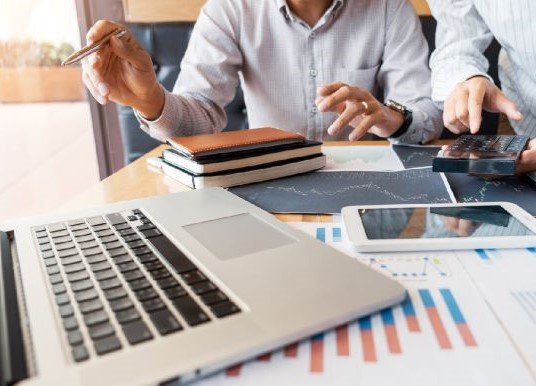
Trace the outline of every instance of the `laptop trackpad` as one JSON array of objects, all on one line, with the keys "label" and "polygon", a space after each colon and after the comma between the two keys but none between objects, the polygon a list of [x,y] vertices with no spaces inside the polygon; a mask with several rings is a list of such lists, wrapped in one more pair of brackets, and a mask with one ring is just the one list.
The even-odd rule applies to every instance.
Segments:
[{"label": "laptop trackpad", "polygon": [[200,243],[221,260],[226,260],[294,243],[295,239],[254,216],[249,213],[237,215],[184,226],[183,228]]}]

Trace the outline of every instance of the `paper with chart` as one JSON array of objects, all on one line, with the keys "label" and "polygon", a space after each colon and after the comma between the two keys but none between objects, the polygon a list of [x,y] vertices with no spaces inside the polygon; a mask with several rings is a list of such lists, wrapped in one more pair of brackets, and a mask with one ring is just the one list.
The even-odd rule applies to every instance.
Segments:
[{"label": "paper with chart", "polygon": [[327,162],[326,167],[321,171],[399,171],[404,169],[404,167],[399,159],[390,146],[322,146],[322,152],[327,156]]},{"label": "paper with chart", "polygon": [[391,172],[341,171],[310,173],[274,180],[230,188],[231,192],[243,198],[266,211],[274,213],[339,213],[344,206],[358,205],[416,204],[433,203],[449,203],[454,202],[454,198],[442,174],[432,172],[430,168],[424,168]]},{"label": "paper with chart", "polygon": [[529,249],[501,250],[480,250],[468,252],[457,252],[459,260],[477,285],[503,325],[507,327],[508,333],[536,375],[536,248]]},{"label": "paper with chart", "polygon": [[403,304],[288,346],[279,351],[263,355],[247,363],[235,366],[200,382],[203,386],[224,385],[352,385],[440,386],[445,385],[534,385],[534,379],[512,346],[508,338],[456,257],[454,253],[367,255],[354,254],[344,242],[340,225],[328,223],[295,223],[294,226],[343,251],[387,275],[401,281],[408,289],[410,296]]},{"label": "paper with chart", "polygon": [[436,146],[407,145],[401,145],[393,144],[392,148],[400,160],[406,170],[407,169],[425,167],[431,167],[434,159],[441,148]]}]

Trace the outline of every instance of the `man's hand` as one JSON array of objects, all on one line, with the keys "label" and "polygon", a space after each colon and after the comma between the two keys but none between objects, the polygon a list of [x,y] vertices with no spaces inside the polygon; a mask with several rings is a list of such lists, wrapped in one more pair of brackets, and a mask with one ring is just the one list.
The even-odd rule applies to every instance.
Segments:
[{"label": "man's hand", "polygon": [[320,111],[325,112],[336,112],[340,115],[327,130],[329,135],[336,135],[349,125],[355,128],[349,135],[349,141],[356,141],[368,132],[375,134],[382,137],[387,137],[396,132],[402,125],[404,121],[403,115],[383,105],[368,91],[339,82],[319,87],[317,91],[318,96],[316,103]]},{"label": "man's hand", "polygon": [[[164,103],[164,93],[156,77],[152,61],[148,53],[142,48],[128,30],[121,38],[115,36],[102,48],[82,61],[84,83],[97,101],[102,104],[112,101],[121,104],[131,106],[139,111],[141,115],[148,119],[155,119],[161,114]],[[108,33],[117,28],[125,29],[124,27],[112,22],[100,20],[87,32],[87,40],[88,44],[98,40]]]},{"label": "man's hand", "polygon": [[444,125],[452,132],[458,134],[465,132],[469,130],[473,134],[479,131],[482,121],[482,111],[497,112],[503,113],[510,119],[518,121],[523,119],[522,115],[518,110],[515,104],[507,98],[501,90],[486,78],[481,76],[476,76],[458,84],[444,104]]},{"label": "man's hand", "polygon": [[521,174],[532,172],[536,172],[536,139],[532,139],[529,143],[527,149],[522,152],[521,156],[516,168],[516,173]]}]

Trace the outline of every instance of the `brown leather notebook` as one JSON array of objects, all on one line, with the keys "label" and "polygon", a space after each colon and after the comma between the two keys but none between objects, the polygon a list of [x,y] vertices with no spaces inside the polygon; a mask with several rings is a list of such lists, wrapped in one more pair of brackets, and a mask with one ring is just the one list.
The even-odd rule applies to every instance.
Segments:
[{"label": "brown leather notebook", "polygon": [[221,154],[231,155],[235,153],[243,155],[244,152],[254,152],[261,149],[274,148],[274,150],[289,146],[295,146],[305,142],[304,136],[300,134],[287,132],[279,129],[267,127],[265,128],[260,128],[237,131],[222,132],[214,134],[207,134],[185,137],[173,137],[168,140],[169,144],[180,153],[189,158],[205,158]]}]

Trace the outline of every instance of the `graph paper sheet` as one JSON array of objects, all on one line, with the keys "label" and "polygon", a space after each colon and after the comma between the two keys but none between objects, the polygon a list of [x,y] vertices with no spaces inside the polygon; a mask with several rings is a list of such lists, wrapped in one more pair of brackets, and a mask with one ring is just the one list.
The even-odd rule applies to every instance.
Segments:
[{"label": "graph paper sheet", "polygon": [[533,385],[535,380],[477,288],[454,253],[365,255],[354,253],[343,241],[343,234],[339,224],[307,223],[293,223],[297,228],[347,253],[386,275],[402,282],[408,290],[410,296],[404,303],[289,346],[279,351],[263,355],[249,362],[235,366],[200,382],[200,385],[394,385],[404,386],[435,385]]}]

